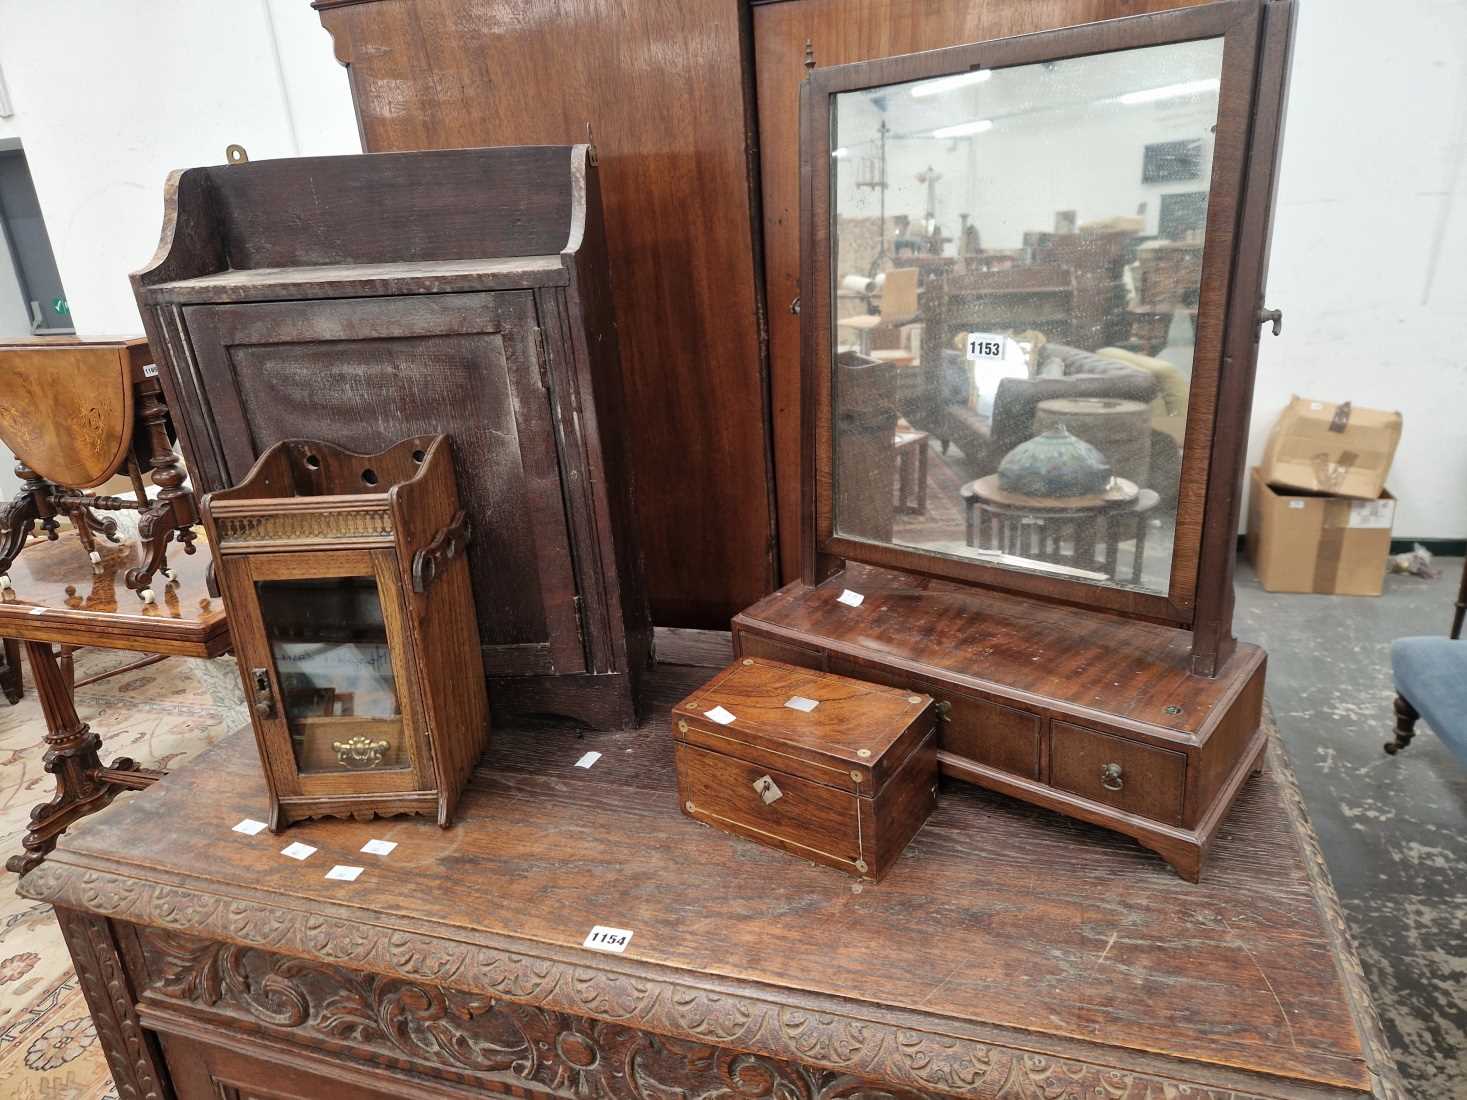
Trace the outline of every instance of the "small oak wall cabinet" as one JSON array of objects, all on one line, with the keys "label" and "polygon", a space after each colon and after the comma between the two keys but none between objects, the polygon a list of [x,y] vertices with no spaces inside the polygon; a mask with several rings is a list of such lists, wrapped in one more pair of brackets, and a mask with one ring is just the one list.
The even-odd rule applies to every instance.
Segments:
[{"label": "small oak wall cabinet", "polygon": [[443,432],[451,438],[457,485],[476,537],[467,551],[482,653],[496,715],[555,712],[601,728],[618,728],[634,718],[635,686],[650,658],[651,636],[624,449],[625,419],[595,158],[589,145],[561,145],[276,160],[187,169],[168,178],[160,250],[132,279],[196,488],[215,491],[242,480],[265,448],[288,438],[322,439],[360,453],[378,452],[405,436]]},{"label": "small oak wall cabinet", "polygon": [[[801,578],[735,618],[735,650],[933,694],[944,717],[939,758],[943,772],[1131,835],[1194,881],[1231,804],[1262,758],[1263,651],[1232,638],[1232,581],[1248,417],[1261,322],[1279,317],[1262,307],[1274,180],[1294,14],[1291,0],[1227,1],[839,66],[811,69],[801,91],[803,441]],[[895,488],[879,497],[887,516],[870,515],[872,466],[891,467],[883,449],[851,447],[845,434],[870,421],[869,394],[840,368],[855,343],[849,319],[873,309],[834,289],[907,267],[918,268],[921,333],[892,355],[894,413],[931,440],[925,513],[901,509]],[[1162,293],[1124,275],[1181,250],[1201,261],[1179,267]],[[1069,425],[1046,422],[1039,405],[1057,398],[1080,412]],[[1160,149],[1178,150],[1162,180],[1145,168]]]},{"label": "small oak wall cabinet", "polygon": [[377,455],[360,455],[312,441],[285,441],[268,449],[239,486],[206,496],[203,511],[231,621],[234,644],[270,794],[269,826],[277,831],[290,821],[313,817],[430,814],[447,827],[465,782],[488,742],[488,704],[477,652],[478,633],[465,555],[472,534],[453,479],[451,444],[443,435],[408,439]]}]

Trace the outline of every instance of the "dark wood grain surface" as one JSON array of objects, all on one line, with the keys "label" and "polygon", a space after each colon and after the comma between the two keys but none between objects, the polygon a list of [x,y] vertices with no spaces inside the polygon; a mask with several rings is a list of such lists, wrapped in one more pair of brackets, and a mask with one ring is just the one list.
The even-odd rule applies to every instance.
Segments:
[{"label": "dark wood grain surface", "polygon": [[[888,653],[1021,693],[1036,711],[1064,716],[1066,707],[1083,707],[1099,717],[1174,731],[1182,741],[1193,737],[1214,719],[1213,711],[1236,686],[1230,678],[1211,679],[1190,673],[1190,633],[1173,627],[1135,622],[958,584],[853,564],[837,577],[813,589],[791,585],[743,612],[743,617],[800,634],[842,639],[872,654]],[[847,587],[865,597],[860,607],[850,607],[837,599]],[[1257,659],[1257,647],[1245,646],[1235,658],[1239,664]]]},{"label": "dark wood grain surface", "polygon": [[[743,657],[676,706],[673,714],[705,734],[778,751],[783,756],[811,762],[836,772],[835,777],[812,777],[842,788],[850,787],[849,778],[866,785],[866,794],[883,783],[933,727],[932,698],[864,681],[761,659]],[[735,716],[725,726],[707,715],[715,707]],[[805,712],[788,706],[792,697],[817,704]],[[719,752],[733,751],[716,743],[708,745]],[[678,735],[686,739],[688,733],[679,727]]]},{"label": "dark wood grain surface", "polygon": [[[593,1016],[701,1033],[676,1007],[682,982],[711,992],[691,1002],[728,1030],[727,1042],[777,1055],[752,1004],[778,1003],[780,1043],[807,1038],[812,1061],[835,1061],[810,1013],[858,1021],[840,1058],[861,1065],[897,1026],[920,1054],[932,1032],[950,1037],[942,1059],[916,1068],[886,1046],[879,1061],[905,1082],[945,1080],[936,1090],[997,1097],[1005,1081],[966,1061],[977,1043],[1108,1067],[1118,1097],[1174,1095],[1145,1075],[1209,1086],[1204,1096],[1370,1095],[1374,1068],[1390,1080],[1371,1010],[1287,762],[1276,747],[1267,773],[1246,788],[1217,843],[1208,883],[1188,886],[1128,841],[973,788],[945,785],[937,810],[882,882],[855,892],[847,876],[697,825],[677,812],[667,708],[709,675],[708,669],[662,670],[650,685],[652,719],[637,730],[581,735],[556,727],[496,734],[496,743],[460,804],[460,824],[444,832],[423,821],[305,823],[282,838],[231,833],[237,820],[266,812],[265,786],[249,734],[234,736],[151,790],[77,824],[58,851],[23,883],[25,893],[129,921],[387,972],[402,972],[552,1007],[568,996]],[[592,955],[579,945],[595,923],[633,930],[625,956]],[[333,863],[367,864],[356,883],[323,880]],[[288,838],[320,849],[303,864],[277,854]],[[386,859],[357,852],[373,836],[399,843]],[[592,747],[604,755],[589,771],[574,765]]]},{"label": "dark wood grain surface", "polygon": [[734,0],[639,0],[635,3],[569,0],[541,18],[515,5],[469,5],[460,0],[390,0],[342,5],[328,1],[316,4],[350,77],[365,149],[378,151],[594,140],[598,151],[622,368],[634,423],[625,425],[654,620],[663,625],[726,628],[730,615],[776,586],[773,525],[754,216],[757,186],[750,154],[752,111],[745,101],[743,6]]},{"label": "dark wood grain surface", "polygon": [[[265,447],[285,439],[323,439],[362,453],[381,451],[407,435],[444,433],[452,439],[457,483],[474,536],[468,549],[484,665],[498,686],[491,694],[495,713],[572,715],[598,728],[618,728],[634,719],[635,683],[648,661],[650,626],[627,460],[626,417],[595,151],[582,144],[554,147],[500,147],[288,160],[185,169],[166,184],[159,251],[133,279],[196,488],[215,492],[239,481]],[[506,252],[489,256],[461,255],[490,247]]]},{"label": "dark wood grain surface", "polygon": [[169,554],[169,566],[177,575],[177,582],[165,584],[158,577],[156,605],[145,604],[123,584],[126,571],[142,564],[143,558],[136,536],[127,536],[120,545],[98,538],[96,545],[103,559],[94,572],[85,548],[65,523],[56,542],[34,539],[22,552],[10,570],[13,589],[0,595],[0,637],[200,657],[215,657],[229,649],[229,629],[223,602],[208,595],[204,577],[211,557],[201,531],[193,556],[173,547]]}]

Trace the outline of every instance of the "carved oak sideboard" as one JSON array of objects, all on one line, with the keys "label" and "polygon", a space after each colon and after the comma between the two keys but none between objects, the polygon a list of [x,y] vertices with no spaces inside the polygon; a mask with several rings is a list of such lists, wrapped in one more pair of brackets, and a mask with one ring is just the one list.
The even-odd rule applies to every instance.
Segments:
[{"label": "carved oak sideboard", "polygon": [[[54,903],[122,1098],[464,1097],[489,1093],[584,1100],[767,1097],[789,1100],[933,1096],[1129,1100],[1402,1096],[1289,767],[1276,748],[1267,773],[1248,787],[1218,841],[1208,882],[1190,887],[1124,839],[961,783],[946,789],[933,816],[880,884],[853,884],[843,873],[739,840],[682,817],[676,803],[666,717],[633,730],[579,737],[496,730],[494,748],[460,802],[459,824],[445,832],[422,820],[304,822],[290,836],[320,849],[303,863],[279,855],[282,839],[230,832],[238,820],[264,812],[265,791],[248,733],[226,739],[185,770],[75,826],[54,854],[20,881],[23,894]],[[657,715],[707,675],[707,670],[660,670],[648,687]],[[632,931],[623,954],[599,954],[581,946],[595,924]],[[337,862],[366,867],[355,883],[324,879]],[[378,836],[398,843],[386,858],[358,851]],[[587,747],[604,753],[592,770],[574,767]]]}]

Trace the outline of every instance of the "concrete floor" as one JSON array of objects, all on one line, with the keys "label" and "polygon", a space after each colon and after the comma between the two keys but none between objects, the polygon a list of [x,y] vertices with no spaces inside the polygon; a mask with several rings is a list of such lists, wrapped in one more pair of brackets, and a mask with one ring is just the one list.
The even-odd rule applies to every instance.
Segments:
[{"label": "concrete floor", "polygon": [[1238,569],[1236,636],[1265,646],[1269,656],[1267,694],[1295,769],[1409,1096],[1437,1100],[1467,1100],[1467,770],[1421,722],[1413,745],[1393,758],[1382,753],[1393,726],[1389,642],[1402,635],[1447,633],[1463,561],[1438,558],[1441,576],[1433,581],[1407,576],[1388,576],[1382,598],[1270,594],[1261,589],[1245,560]]}]

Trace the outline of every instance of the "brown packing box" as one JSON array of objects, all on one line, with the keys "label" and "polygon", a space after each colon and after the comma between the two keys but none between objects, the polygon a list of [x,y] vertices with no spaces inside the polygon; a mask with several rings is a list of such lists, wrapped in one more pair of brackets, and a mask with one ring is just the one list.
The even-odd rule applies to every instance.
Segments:
[{"label": "brown packing box", "polygon": [[1275,424],[1260,463],[1264,480],[1271,485],[1373,501],[1382,494],[1402,431],[1402,415],[1398,413],[1311,400],[1294,396]]},{"label": "brown packing box", "polygon": [[1355,595],[1380,595],[1390,546],[1396,499],[1384,489],[1376,500],[1366,501],[1316,494],[1292,495],[1268,485],[1257,466],[1252,470],[1247,538],[1248,554],[1265,591]]}]

